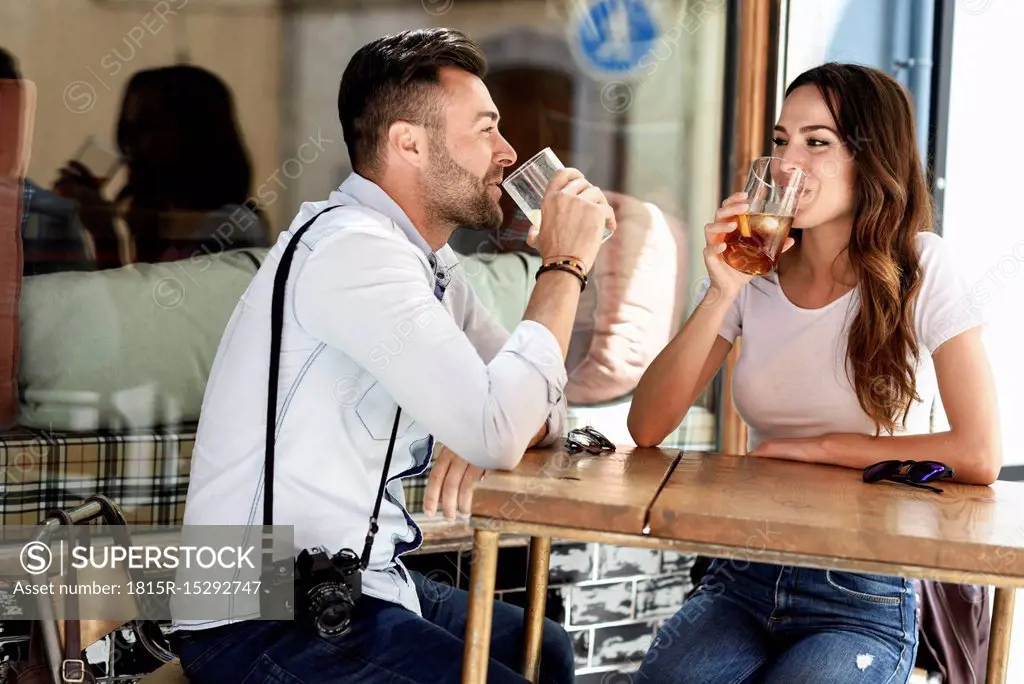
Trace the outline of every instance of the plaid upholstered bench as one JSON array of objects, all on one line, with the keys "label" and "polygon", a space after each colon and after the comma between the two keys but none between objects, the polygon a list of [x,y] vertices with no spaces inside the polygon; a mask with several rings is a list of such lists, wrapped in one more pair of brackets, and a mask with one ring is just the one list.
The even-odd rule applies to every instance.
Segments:
[{"label": "plaid upholstered bench", "polygon": [[[69,509],[81,503],[90,495],[103,493],[121,505],[129,523],[135,525],[175,525],[181,523],[187,489],[195,425],[185,425],[173,430],[61,433],[19,427],[0,433],[0,525],[36,525],[53,509]],[[87,664],[101,681],[123,674],[144,674],[155,667],[155,663],[132,641],[128,631],[117,631],[86,651]],[[0,623],[0,661],[25,659],[30,623],[25,621]]]},{"label": "plaid upholstered bench", "polygon": [[103,493],[123,507],[128,523],[135,525],[180,525],[183,515],[195,429],[194,423],[174,429],[135,431],[73,433],[56,433],[35,429],[15,428],[0,434],[0,525],[36,525],[51,509],[75,506],[92,494]]},{"label": "plaid upholstered bench", "polygon": [[[181,525],[183,517],[196,424],[192,423],[173,429],[107,432],[57,433],[19,427],[0,433],[0,525],[35,525],[52,509],[73,507],[95,492],[105,494],[121,506],[129,523],[135,525]],[[452,530],[423,518],[421,513],[426,476],[405,481],[410,509],[432,534],[428,534],[427,545],[434,538],[442,547],[450,543]]]}]

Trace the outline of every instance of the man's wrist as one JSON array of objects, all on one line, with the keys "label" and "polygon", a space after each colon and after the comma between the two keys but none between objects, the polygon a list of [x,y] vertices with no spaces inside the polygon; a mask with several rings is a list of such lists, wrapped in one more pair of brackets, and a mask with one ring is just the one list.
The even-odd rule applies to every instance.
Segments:
[{"label": "man's wrist", "polygon": [[582,292],[587,283],[587,277],[567,266],[550,265],[541,267],[534,278],[539,281],[543,278],[547,279],[558,278],[564,279],[567,283],[571,280],[577,284]]}]

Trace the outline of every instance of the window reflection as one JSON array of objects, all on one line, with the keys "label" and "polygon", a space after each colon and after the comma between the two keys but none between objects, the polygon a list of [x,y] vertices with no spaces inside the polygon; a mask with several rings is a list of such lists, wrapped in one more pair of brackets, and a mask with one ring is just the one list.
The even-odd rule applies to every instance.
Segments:
[{"label": "window reflection", "polygon": [[[31,83],[38,98],[30,116],[31,148],[20,192],[24,276],[113,269],[131,264],[168,263],[240,249],[265,250],[291,221],[301,202],[322,200],[350,171],[337,113],[337,88],[343,68],[356,49],[372,37],[409,28],[444,25],[461,29],[481,44],[491,67],[486,83],[502,115],[502,131],[523,161],[546,146],[608,193],[624,227],[602,253],[599,276],[580,304],[568,366],[582,377],[603,373],[601,382],[580,381],[571,394],[581,407],[625,406],[634,380],[694,307],[703,277],[703,227],[721,200],[725,99],[726,3],[677,0],[641,3],[650,16],[640,21],[621,8],[605,17],[582,11],[596,3],[552,0],[469,0],[461,2],[310,0],[230,2],[52,0],[2,1],[0,23],[25,29],[7,32],[1,45],[11,56],[6,81]],[[503,225],[493,233],[459,229],[450,241],[466,257],[534,253],[525,240],[529,224],[506,195]],[[699,401],[703,424],[714,423],[710,394]],[[692,425],[676,436],[683,442],[694,435]],[[603,33],[595,28],[594,19],[608,22]],[[497,290],[483,299],[499,302]]]}]

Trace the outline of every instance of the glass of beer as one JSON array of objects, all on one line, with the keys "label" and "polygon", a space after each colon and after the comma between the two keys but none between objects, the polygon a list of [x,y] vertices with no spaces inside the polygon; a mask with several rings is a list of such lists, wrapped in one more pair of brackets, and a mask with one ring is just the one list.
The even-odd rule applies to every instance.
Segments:
[{"label": "glass of beer", "polygon": [[790,163],[776,157],[762,157],[754,160],[749,171],[744,191],[747,195],[749,206],[747,212],[736,217],[738,228],[726,235],[726,248],[722,255],[724,260],[735,269],[750,275],[765,275],[775,271],[780,254],[790,231],[806,181],[806,172]]},{"label": "glass of beer", "polygon": [[[553,175],[565,167],[549,147],[537,153],[523,164],[503,181],[502,186],[530,222],[539,229],[541,225],[541,211],[543,196]],[[605,225],[603,239],[607,240],[614,233]]]}]

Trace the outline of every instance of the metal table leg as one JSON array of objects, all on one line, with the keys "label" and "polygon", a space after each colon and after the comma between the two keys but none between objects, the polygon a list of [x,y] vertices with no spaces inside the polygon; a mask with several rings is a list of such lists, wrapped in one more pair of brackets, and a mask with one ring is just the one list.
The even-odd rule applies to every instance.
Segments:
[{"label": "metal table leg", "polygon": [[996,587],[994,598],[986,680],[986,684],[1003,684],[1007,681],[1008,663],[1010,652],[1010,640],[1013,618],[1015,595],[1015,589],[1011,587]]},{"label": "metal table leg", "polygon": [[486,684],[489,659],[489,649],[492,627],[495,583],[499,533],[478,528],[474,533],[474,542],[470,582],[469,603],[466,629],[462,684]]},{"label": "metal table leg", "polygon": [[528,601],[525,614],[524,635],[525,646],[523,668],[523,673],[526,678],[536,684],[538,681],[549,572],[551,541],[546,537],[532,537],[530,541],[528,574],[527,581]]}]

